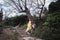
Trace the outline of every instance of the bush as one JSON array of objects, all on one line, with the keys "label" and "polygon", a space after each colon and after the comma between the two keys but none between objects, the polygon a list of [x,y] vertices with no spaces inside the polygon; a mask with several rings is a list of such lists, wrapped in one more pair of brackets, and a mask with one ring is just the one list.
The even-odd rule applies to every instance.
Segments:
[{"label": "bush", "polygon": [[4,24],[0,23],[0,33],[2,33],[3,29],[3,25]]},{"label": "bush", "polygon": [[45,30],[43,31],[45,31],[42,38],[46,39],[47,40],[60,40],[60,30],[59,32],[60,28],[60,11],[57,11],[51,14],[48,14],[44,24],[43,23],[43,27]]},{"label": "bush", "polygon": [[[44,23],[43,22],[40,26],[39,25],[37,29],[36,27],[36,30],[34,32],[35,36],[39,35],[37,36],[46,40],[60,40],[60,9],[59,5],[60,7],[59,3],[60,5],[60,0],[59,0],[55,2],[52,2],[49,6],[49,13],[48,13]],[[38,24],[38,23],[37,22],[37,24]],[[39,22],[39,24],[40,24],[40,23]]]},{"label": "bush", "polygon": [[23,27],[21,28],[26,29],[27,28],[27,24],[25,24],[21,26]]},{"label": "bush", "polygon": [[[38,23],[37,22],[38,26],[33,32],[33,35],[36,35],[34,36],[39,37],[46,40],[60,40],[60,11],[54,11],[56,12],[47,14],[45,21],[46,22],[40,21],[43,23],[41,24],[42,23]],[[40,24],[42,25],[39,25]]]},{"label": "bush", "polygon": [[5,24],[6,25],[15,26],[19,24],[20,23],[22,25],[26,24],[28,20],[27,16],[25,15],[21,15],[19,16],[18,16],[6,19]]}]

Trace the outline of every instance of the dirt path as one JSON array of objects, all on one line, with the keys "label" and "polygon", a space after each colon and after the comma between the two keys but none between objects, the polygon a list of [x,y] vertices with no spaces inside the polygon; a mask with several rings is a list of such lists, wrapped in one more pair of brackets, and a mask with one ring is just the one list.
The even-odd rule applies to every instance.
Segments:
[{"label": "dirt path", "polygon": [[21,40],[41,40],[41,39],[34,37],[31,36],[25,32],[26,31],[21,28],[17,28],[17,30],[16,30],[22,38],[18,39]]},{"label": "dirt path", "polygon": [[[3,30],[3,32],[7,37],[8,39],[9,40],[43,40],[35,37],[33,37],[31,36],[26,33],[25,30],[24,30],[20,27],[16,27],[18,26],[11,28],[12,29],[8,28]],[[5,40],[2,38],[0,38],[0,40]],[[8,35],[9,36],[7,36],[7,35]],[[11,39],[9,39],[9,38],[10,38]]]}]

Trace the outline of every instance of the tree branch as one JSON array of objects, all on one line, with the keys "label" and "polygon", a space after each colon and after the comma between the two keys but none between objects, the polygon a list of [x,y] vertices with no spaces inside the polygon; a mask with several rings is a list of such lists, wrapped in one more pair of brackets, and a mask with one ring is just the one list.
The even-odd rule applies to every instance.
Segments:
[{"label": "tree branch", "polygon": [[20,0],[18,0],[19,6],[22,11],[24,9],[21,7]]}]

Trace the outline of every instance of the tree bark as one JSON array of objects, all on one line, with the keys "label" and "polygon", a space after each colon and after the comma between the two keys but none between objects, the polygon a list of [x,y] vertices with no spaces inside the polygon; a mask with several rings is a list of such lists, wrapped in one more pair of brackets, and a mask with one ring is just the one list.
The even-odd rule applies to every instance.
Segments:
[{"label": "tree bark", "polygon": [[2,21],[3,15],[2,9],[1,8],[0,15],[0,23]]},{"label": "tree bark", "polygon": [[28,32],[32,30],[33,26],[31,26],[35,24],[35,22],[31,14],[29,9],[26,10],[26,15],[27,15],[29,20],[27,26],[26,32]]}]

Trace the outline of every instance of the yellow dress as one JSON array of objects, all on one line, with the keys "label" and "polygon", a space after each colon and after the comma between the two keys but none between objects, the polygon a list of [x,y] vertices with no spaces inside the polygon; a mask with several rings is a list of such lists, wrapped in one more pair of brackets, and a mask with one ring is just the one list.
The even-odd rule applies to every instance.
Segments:
[{"label": "yellow dress", "polygon": [[30,31],[32,27],[32,21],[29,21],[27,27],[26,32]]}]

